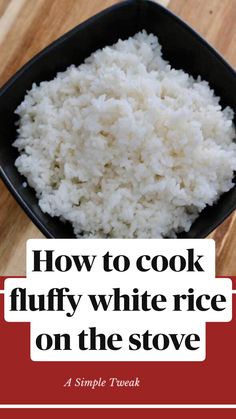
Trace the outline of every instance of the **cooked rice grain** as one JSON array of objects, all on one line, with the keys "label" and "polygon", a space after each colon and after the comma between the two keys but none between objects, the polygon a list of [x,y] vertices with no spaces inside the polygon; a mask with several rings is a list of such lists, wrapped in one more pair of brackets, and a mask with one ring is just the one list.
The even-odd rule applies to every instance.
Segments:
[{"label": "cooked rice grain", "polygon": [[160,45],[156,37],[143,31],[124,41],[119,40],[115,45],[96,51],[78,67],[72,65],[65,71],[60,73],[51,81],[41,82],[39,86],[33,85],[16,111],[19,117],[18,137],[14,144],[20,154],[15,163],[20,173],[26,177],[28,184],[35,189],[42,211],[72,223],[76,236],[92,237],[155,238],[166,236],[173,237],[179,232],[188,231],[192,223],[207,204],[212,205],[222,193],[232,188],[233,172],[236,168],[235,128],[232,122],[234,113],[230,108],[222,109],[216,96],[206,81],[196,80],[183,71],[174,69],[162,58]]}]

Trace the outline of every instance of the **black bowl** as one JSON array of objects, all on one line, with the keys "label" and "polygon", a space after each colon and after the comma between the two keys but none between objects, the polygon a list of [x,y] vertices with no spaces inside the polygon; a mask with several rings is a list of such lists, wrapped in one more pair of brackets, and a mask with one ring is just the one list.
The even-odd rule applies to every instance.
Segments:
[{"label": "black bowl", "polygon": [[[169,11],[154,2],[141,0],[131,0],[114,5],[71,30],[37,55],[12,77],[0,91],[0,113],[1,117],[0,132],[0,162],[2,179],[16,199],[32,220],[47,237],[54,238],[64,238],[75,237],[70,224],[61,222],[58,218],[53,218],[43,213],[40,209],[33,189],[29,187],[25,188],[22,185],[25,179],[18,172],[14,165],[17,154],[17,150],[11,146],[16,137],[15,116],[14,111],[23,99],[27,89],[31,88],[32,83],[52,79],[58,71],[63,71],[72,63],[78,65],[95,50],[114,43],[120,38],[125,39],[143,29],[157,35],[163,48],[164,58],[168,60],[174,68],[184,70],[195,77],[199,75],[210,83],[216,94],[220,96],[222,106],[229,106],[235,110],[236,106],[236,79],[234,71],[214,49],[210,46],[195,32],[183,22]],[[220,224],[236,207],[236,185],[230,191],[222,195],[216,204],[205,209],[194,223],[188,233],[181,233],[179,237],[199,238],[204,237]]]}]

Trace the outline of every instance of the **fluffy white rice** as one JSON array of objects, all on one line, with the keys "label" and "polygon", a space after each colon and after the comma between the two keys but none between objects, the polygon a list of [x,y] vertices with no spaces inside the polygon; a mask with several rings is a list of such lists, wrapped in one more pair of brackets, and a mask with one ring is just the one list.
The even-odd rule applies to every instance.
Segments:
[{"label": "fluffy white rice", "polygon": [[20,154],[15,163],[20,173],[26,177],[28,184],[35,189],[42,211],[72,223],[76,236],[93,237],[145,238],[174,237],[177,232],[188,231],[193,221],[207,204],[212,205],[222,193],[232,188],[233,172],[236,168],[235,128],[232,122],[233,112],[230,108],[222,109],[216,96],[206,81],[196,80],[183,71],[174,69],[162,58],[161,47],[156,37],[143,31],[124,41],[119,40],[115,45],[96,51],[79,67],[71,66],[64,72],[58,73],[53,80],[34,85],[16,111],[19,117],[18,137],[14,144]]}]

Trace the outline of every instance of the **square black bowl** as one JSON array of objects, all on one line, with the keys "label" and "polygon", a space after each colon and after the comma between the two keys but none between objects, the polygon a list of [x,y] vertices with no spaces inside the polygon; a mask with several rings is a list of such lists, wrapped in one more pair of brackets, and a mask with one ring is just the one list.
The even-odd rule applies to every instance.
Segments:
[{"label": "square black bowl", "polygon": [[[71,30],[37,55],[12,77],[0,91],[0,113],[1,117],[0,132],[0,172],[3,180],[16,199],[32,220],[48,238],[64,238],[75,237],[70,224],[61,222],[58,218],[53,218],[42,212],[38,205],[34,190],[29,187],[25,188],[22,185],[25,179],[20,175],[14,165],[17,154],[17,150],[11,146],[16,137],[15,116],[14,111],[23,99],[27,89],[31,88],[32,83],[52,79],[58,71],[63,71],[72,63],[78,65],[95,50],[114,43],[120,38],[125,39],[143,29],[157,35],[163,48],[163,55],[174,68],[184,70],[195,77],[199,75],[210,83],[210,85],[221,98],[221,104],[236,109],[236,78],[234,70],[223,60],[221,56],[196,33],[182,21],[166,9],[154,2],[142,0],[129,0],[115,5],[107,9]],[[236,207],[236,185],[230,191],[222,195],[215,205],[204,210],[192,226],[189,232],[180,234],[179,237],[199,238],[204,237],[220,224]]]}]

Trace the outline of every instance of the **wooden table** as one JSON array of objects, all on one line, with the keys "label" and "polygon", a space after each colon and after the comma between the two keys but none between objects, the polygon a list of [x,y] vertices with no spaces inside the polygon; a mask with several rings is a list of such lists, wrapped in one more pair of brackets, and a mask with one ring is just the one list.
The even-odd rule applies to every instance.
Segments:
[{"label": "wooden table", "polygon": [[[34,55],[51,42],[70,29],[87,18],[114,3],[114,0],[0,0],[0,86],[18,69]],[[236,67],[236,0],[160,0],[160,2],[181,17],[199,32],[215,47],[220,51],[233,67]],[[33,224],[12,197],[4,185],[0,182],[0,275],[25,275],[25,241],[30,238],[42,238],[43,236]],[[215,239],[217,247],[217,275],[236,275],[236,212],[210,235]]]}]

